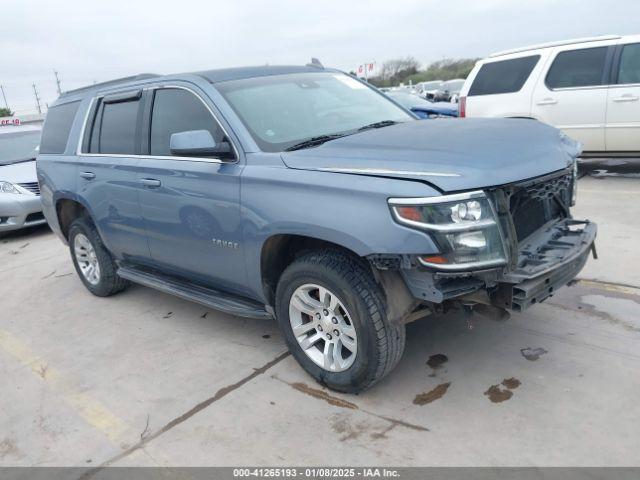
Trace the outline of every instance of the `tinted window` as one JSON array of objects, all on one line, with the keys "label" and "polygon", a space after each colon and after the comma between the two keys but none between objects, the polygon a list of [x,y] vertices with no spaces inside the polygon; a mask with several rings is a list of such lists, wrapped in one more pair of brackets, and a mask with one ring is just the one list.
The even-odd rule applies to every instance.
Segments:
[{"label": "tinted window", "polygon": [[52,107],[48,110],[45,123],[40,146],[40,153],[45,154],[62,154],[65,150],[72,124],[80,103],[81,102],[78,101]]},{"label": "tinted window", "polygon": [[624,46],[621,53],[617,84],[627,84],[640,83],[640,44],[632,44]]},{"label": "tinted window", "polygon": [[509,93],[517,92],[521,89],[539,60],[540,56],[532,56],[508,60],[493,62],[482,65],[471,86],[468,95],[470,96]]},{"label": "tinted window", "polygon": [[549,88],[564,88],[602,85],[606,55],[608,47],[595,48],[561,52],[556,57],[546,77],[546,83]]},{"label": "tinted window", "polygon": [[224,140],[224,134],[209,111],[199,98],[189,91],[178,89],[160,89],[155,92],[151,124],[150,145],[150,155],[170,156],[170,137],[174,133],[197,130],[208,130],[216,142]]},{"label": "tinted window", "polygon": [[[110,154],[136,154],[136,131],[139,100],[114,103],[102,103],[97,113],[97,117],[91,142],[91,151],[94,152]],[[96,144],[96,134],[98,135]]]}]

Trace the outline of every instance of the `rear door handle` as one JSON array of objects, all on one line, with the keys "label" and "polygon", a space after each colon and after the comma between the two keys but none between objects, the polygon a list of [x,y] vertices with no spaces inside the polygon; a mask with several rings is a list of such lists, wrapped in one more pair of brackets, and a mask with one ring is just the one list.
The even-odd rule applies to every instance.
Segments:
[{"label": "rear door handle", "polygon": [[637,96],[632,94],[625,94],[621,96],[614,98],[613,99],[614,102],[625,102],[638,101],[640,97]]},{"label": "rear door handle", "polygon": [[87,180],[91,180],[95,178],[95,173],[91,172],[81,172],[79,176]]},{"label": "rear door handle", "polygon": [[157,179],[147,178],[142,178],[144,179],[140,179],[140,183],[145,186],[150,187],[160,187],[161,185],[161,181]]},{"label": "rear door handle", "polygon": [[537,102],[537,105],[551,105],[556,104],[559,102],[557,100],[549,97],[547,98],[546,98]]}]

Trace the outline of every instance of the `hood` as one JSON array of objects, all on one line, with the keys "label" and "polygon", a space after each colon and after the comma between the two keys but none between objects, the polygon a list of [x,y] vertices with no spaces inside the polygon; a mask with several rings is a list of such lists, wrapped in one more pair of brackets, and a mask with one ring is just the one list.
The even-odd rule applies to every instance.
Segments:
[{"label": "hood", "polygon": [[7,181],[15,184],[37,182],[36,165],[36,161],[34,160],[2,166],[0,166],[0,181]]},{"label": "hood", "polygon": [[526,119],[474,119],[451,119],[431,121],[412,121],[383,128],[369,130],[327,142],[318,147],[282,153],[282,159],[289,168],[409,179],[427,182],[444,192],[458,191],[506,184],[539,176],[568,167],[580,150],[579,144],[569,139],[558,130],[537,121]]}]

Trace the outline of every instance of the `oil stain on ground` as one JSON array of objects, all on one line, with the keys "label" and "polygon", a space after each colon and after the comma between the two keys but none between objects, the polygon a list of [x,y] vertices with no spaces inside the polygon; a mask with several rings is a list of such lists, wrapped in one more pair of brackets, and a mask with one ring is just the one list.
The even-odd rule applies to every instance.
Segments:
[{"label": "oil stain on ground", "polygon": [[442,354],[436,354],[430,356],[427,362],[427,365],[431,367],[433,370],[438,369],[442,367],[442,365],[448,361],[448,357],[446,355]]},{"label": "oil stain on ground", "polygon": [[537,348],[533,349],[529,347],[523,349],[521,349],[521,353],[524,358],[530,361],[535,361],[539,359],[541,355],[547,354],[549,352],[542,348]]},{"label": "oil stain on ground", "polygon": [[431,403],[436,400],[442,397],[446,393],[448,389],[452,382],[448,382],[439,385],[427,392],[416,395],[413,401],[413,404],[422,406]]},{"label": "oil stain on ground", "polygon": [[[317,399],[325,401],[333,406],[359,411],[390,423],[394,427],[398,426],[421,432],[429,432],[429,429],[420,425],[413,424],[399,419],[383,415],[361,408],[355,404],[331,395],[323,390],[313,388],[301,382],[290,383],[277,377],[275,374],[270,377],[286,384],[298,391]],[[382,432],[383,436],[387,432]]]},{"label": "oil stain on ground", "polygon": [[[513,377],[504,380],[499,384],[494,385],[490,386],[488,390],[484,392],[484,395],[487,396],[492,403],[500,403],[510,399],[513,395],[512,390],[517,388],[522,384],[519,380]],[[506,387],[501,389],[501,386]]]},{"label": "oil stain on ground", "polygon": [[432,368],[432,373],[428,377],[436,377],[439,369],[441,369],[444,364],[448,361],[448,357],[443,354],[435,354],[430,356],[427,362],[426,362],[428,366]]},{"label": "oil stain on ground", "polygon": [[502,382],[502,385],[511,390],[518,388],[521,384],[521,382],[517,379],[513,377],[512,377],[508,379],[504,379]]},{"label": "oil stain on ground", "polygon": [[358,409],[358,406],[352,403],[342,399],[333,396],[322,390],[310,387],[304,383],[298,382],[290,384],[295,390],[304,393],[317,399],[323,400],[331,405],[344,408],[353,409]]}]

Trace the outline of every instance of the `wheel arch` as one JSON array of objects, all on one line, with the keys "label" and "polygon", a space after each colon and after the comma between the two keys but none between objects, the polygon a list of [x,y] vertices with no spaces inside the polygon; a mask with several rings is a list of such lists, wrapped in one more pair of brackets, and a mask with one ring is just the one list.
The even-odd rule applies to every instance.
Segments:
[{"label": "wheel arch", "polygon": [[72,222],[76,219],[84,215],[91,217],[90,212],[87,206],[77,198],[67,197],[60,197],[55,200],[56,221],[59,231],[65,242],[68,241],[69,228]]},{"label": "wheel arch", "polygon": [[295,234],[278,233],[270,236],[263,242],[260,253],[260,274],[263,293],[268,305],[275,305],[275,293],[280,276],[289,265],[304,253],[312,250],[329,248],[343,251],[355,258],[359,259],[370,268],[370,266],[357,251],[349,247],[318,237]]}]

